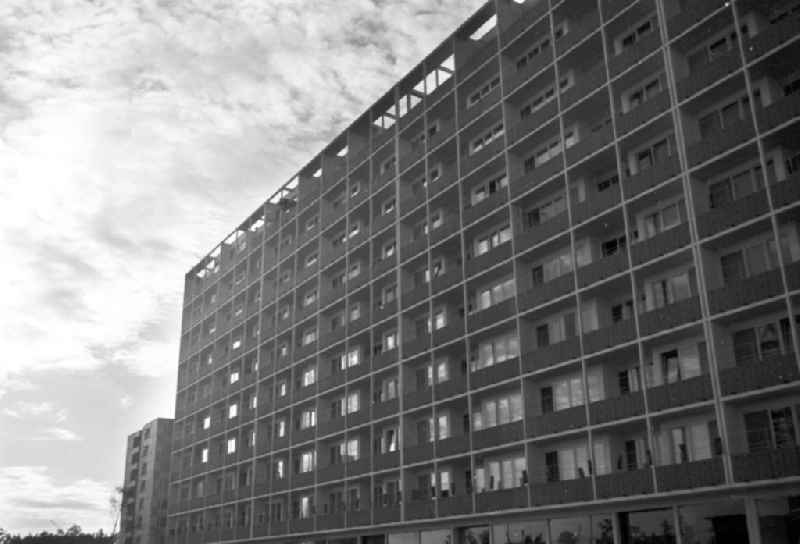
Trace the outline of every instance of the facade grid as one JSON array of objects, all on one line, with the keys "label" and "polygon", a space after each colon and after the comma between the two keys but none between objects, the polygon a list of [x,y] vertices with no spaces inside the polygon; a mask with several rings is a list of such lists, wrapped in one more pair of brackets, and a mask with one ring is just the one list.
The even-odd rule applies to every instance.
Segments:
[{"label": "facade grid", "polygon": [[493,0],[488,2],[187,274],[170,479],[168,542],[264,541],[574,543],[796,542],[800,533],[795,512],[800,504],[800,368],[800,68],[800,5],[797,1]]}]

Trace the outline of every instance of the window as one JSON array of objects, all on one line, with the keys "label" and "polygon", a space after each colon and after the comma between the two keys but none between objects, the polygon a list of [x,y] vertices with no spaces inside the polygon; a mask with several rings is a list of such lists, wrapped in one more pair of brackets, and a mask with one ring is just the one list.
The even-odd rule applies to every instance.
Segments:
[{"label": "window", "polygon": [[450,419],[448,414],[440,414],[437,418],[437,428],[438,436],[439,440],[443,440],[450,437]]},{"label": "window", "polygon": [[526,463],[524,455],[518,456],[511,456],[499,458],[485,459],[476,466],[475,475],[475,489],[479,493],[520,487],[527,484],[527,474]]},{"label": "window", "polygon": [[[789,318],[782,318],[777,322],[773,320],[733,332],[733,347],[736,364],[747,364],[784,354],[791,353],[793,349]],[[800,318],[796,318],[797,323],[800,324]]]},{"label": "window", "polygon": [[471,107],[481,101],[485,97],[491,93],[495,89],[500,87],[500,77],[496,76],[484,84],[476,91],[469,95],[467,102],[467,107]]},{"label": "window", "polygon": [[286,420],[283,418],[277,420],[276,425],[276,433],[278,438],[282,438],[286,437],[287,428],[286,425]]},{"label": "window", "polygon": [[564,448],[554,451],[546,452],[545,457],[546,475],[548,481],[566,481],[586,477],[589,473],[589,464],[588,449],[586,445],[579,445],[572,447]]},{"label": "window", "polygon": [[285,460],[279,459],[275,461],[275,475],[277,479],[284,479],[286,474]]},{"label": "window", "polygon": [[656,351],[649,362],[646,375],[649,386],[653,387],[662,385],[666,383],[674,383],[701,375],[702,371],[701,359],[705,354],[700,352],[701,347],[696,344],[688,344],[675,348]]},{"label": "window", "polygon": [[258,398],[256,394],[251,394],[250,399],[249,405],[251,410],[255,410],[257,408]]},{"label": "window", "polygon": [[474,256],[477,257],[511,240],[511,229],[509,225],[505,225],[476,238],[474,244]]},{"label": "window", "polygon": [[394,256],[396,248],[396,244],[394,240],[393,240],[383,245],[381,250],[382,260],[388,259]]},{"label": "window", "polygon": [[533,46],[516,60],[516,69],[521,70],[528,66],[531,61],[540,54],[547,50],[550,46],[550,38],[544,38]]},{"label": "window", "polygon": [[227,441],[227,452],[228,454],[232,454],[236,452],[236,438],[229,438]]},{"label": "window", "polygon": [[341,359],[341,369],[349,368],[356,366],[360,363],[360,348],[354,348],[347,352]]},{"label": "window", "polygon": [[493,305],[498,304],[513,297],[516,291],[515,286],[515,282],[513,278],[509,278],[494,285],[478,290],[475,299],[475,307],[477,312],[488,308]]},{"label": "window", "polygon": [[348,313],[350,322],[356,321],[356,320],[360,319],[361,315],[361,307],[360,303],[354,303],[349,309]]},{"label": "window", "polygon": [[549,282],[568,273],[573,270],[571,252],[569,249],[565,249],[532,269],[532,280],[534,286]]},{"label": "window", "polygon": [[316,302],[317,298],[317,290],[315,289],[306,293],[303,298],[303,306],[306,307],[312,306]]},{"label": "window", "polygon": [[661,74],[637,86],[623,95],[622,108],[625,113],[635,109],[640,105],[652,99],[661,93],[662,89],[662,75]]},{"label": "window", "polygon": [[397,451],[398,447],[398,433],[396,428],[392,427],[388,428],[385,428],[380,432],[378,440],[378,453],[388,453]]},{"label": "window", "polygon": [[305,346],[311,344],[317,340],[317,329],[308,329],[303,333],[302,340],[302,345]]},{"label": "window", "polygon": [[526,174],[540,167],[552,159],[560,155],[563,150],[562,142],[559,136],[537,149],[532,155],[525,159],[524,164],[524,170]]},{"label": "window", "polygon": [[232,371],[229,376],[229,382],[230,384],[234,384],[238,382],[240,376],[238,371]]},{"label": "window", "polygon": [[700,117],[698,121],[701,137],[707,137],[721,130],[729,129],[737,124],[740,120],[749,118],[750,114],[749,98],[745,95],[744,97],[736,99]]},{"label": "window", "polygon": [[663,429],[658,436],[658,443],[661,465],[675,464],[706,459],[712,457],[712,436],[716,441],[716,425],[714,421],[708,422],[698,422],[670,428]]},{"label": "window", "polygon": [[379,394],[378,402],[386,402],[397,398],[398,392],[398,378],[394,376],[382,379]]},{"label": "window", "polygon": [[299,428],[302,430],[308,429],[316,426],[316,408],[307,408],[302,411],[300,415],[299,424]]},{"label": "window", "polygon": [[555,97],[555,88],[553,84],[544,90],[536,94],[533,99],[524,105],[519,111],[521,119],[525,119],[543,106],[552,101]]},{"label": "window", "polygon": [[300,457],[298,473],[307,473],[313,471],[315,467],[316,456],[314,451],[308,451],[302,453]]},{"label": "window", "polygon": [[493,141],[503,136],[504,132],[504,127],[502,122],[500,122],[470,142],[469,149],[469,154],[471,155],[476,153],[488,145]]},{"label": "window", "polygon": [[238,405],[236,404],[230,404],[228,410],[228,418],[231,419],[236,418],[238,414]]},{"label": "window", "polygon": [[310,268],[314,266],[318,261],[318,254],[315,252],[306,256],[304,263],[306,268]]},{"label": "window", "polygon": [[396,331],[392,331],[385,334],[383,338],[382,352],[390,351],[397,348],[398,342],[398,336]]},{"label": "window", "polygon": [[[754,192],[764,188],[764,179],[762,170],[759,164],[755,166],[743,169],[709,184],[709,204],[710,208],[715,209],[721,208],[731,204],[734,201],[745,197]],[[774,169],[774,164],[770,162]]]},{"label": "window", "polygon": [[343,441],[340,445],[340,455],[345,459],[349,461],[357,461],[360,457],[359,442],[357,438],[354,438]]},{"label": "window", "polygon": [[635,162],[636,170],[634,173],[646,171],[665,161],[673,154],[674,145],[671,138],[664,138],[635,153],[636,164]]},{"label": "window", "polygon": [[201,463],[205,464],[208,463],[209,457],[209,451],[207,447],[203,447],[201,451]]},{"label": "window", "polygon": [[548,221],[566,211],[566,200],[564,194],[560,194],[541,203],[526,213],[526,218],[528,227],[535,227]]},{"label": "window", "polygon": [[360,409],[360,395],[358,391],[354,391],[348,393],[346,397],[346,403],[345,408],[347,413],[357,413]]},{"label": "window", "polygon": [[347,272],[347,280],[351,280],[355,278],[359,275],[361,270],[361,266],[360,262],[356,262],[351,264]]},{"label": "window", "polygon": [[203,419],[202,426],[204,430],[208,430],[210,428],[211,424],[211,417],[207,415]]},{"label": "window", "polygon": [[479,402],[477,408],[473,414],[473,429],[477,431],[522,420],[522,402],[520,393],[512,393],[497,397],[483,400]]},{"label": "window", "polygon": [[288,343],[282,343],[279,347],[279,356],[283,358],[284,357],[288,357],[289,353],[289,347]]},{"label": "window", "polygon": [[684,208],[684,202],[682,198],[680,200],[661,206],[653,212],[645,214],[642,220],[640,235],[643,240],[649,239],[660,233],[679,225],[681,222],[681,212]]},{"label": "window", "polygon": [[291,308],[287,305],[280,308],[279,313],[279,319],[281,320],[285,320],[289,319],[291,312]]},{"label": "window", "polygon": [[288,393],[288,386],[286,381],[284,380],[283,380],[278,383],[277,389],[278,387],[278,396],[281,397],[285,397]]},{"label": "window", "polygon": [[537,347],[541,348],[564,341],[568,338],[575,335],[575,313],[568,313],[562,315],[556,316],[543,323],[535,327],[535,331],[537,343]]},{"label": "window", "polygon": [[673,273],[663,278],[646,282],[644,288],[645,310],[649,311],[669,305],[691,297],[693,293],[689,271],[683,271],[678,273]]},{"label": "window", "polygon": [[491,195],[501,191],[508,186],[508,178],[504,173],[473,189],[470,196],[470,205],[474,206],[487,198]]},{"label": "window", "polygon": [[396,163],[396,157],[393,155],[383,161],[380,165],[380,174],[382,175],[389,171],[394,171]]},{"label": "window", "polygon": [[796,427],[792,407],[782,407],[745,413],[744,418],[748,447],[749,452],[755,452],[778,448],[795,447],[797,443]]},{"label": "window", "polygon": [[725,284],[754,276],[778,267],[777,245],[771,237],[754,242],[751,242],[744,247],[735,250],[722,256],[721,261],[722,274]]},{"label": "window", "polygon": [[519,341],[516,333],[510,333],[508,334],[484,341],[478,344],[477,351],[472,353],[470,364],[470,368],[473,372],[505,361],[513,358],[519,356]]},{"label": "window", "polygon": [[316,381],[316,367],[310,367],[303,371],[301,379],[301,383],[302,387],[307,387],[314,384]]},{"label": "window", "polygon": [[649,34],[655,31],[657,27],[655,20],[647,20],[640,23],[619,39],[617,43],[616,52],[619,54],[633,46]]},{"label": "window", "polygon": [[396,202],[394,198],[390,198],[381,205],[381,211],[382,215],[388,215],[393,213],[395,209]]},{"label": "window", "polygon": [[444,309],[440,309],[434,312],[433,319],[433,330],[439,330],[445,327],[447,323],[446,313]]},{"label": "window", "polygon": [[397,294],[396,284],[392,284],[383,288],[381,292],[381,303],[378,308],[380,308],[393,302],[396,300],[396,292]]},{"label": "window", "polygon": [[305,224],[305,232],[309,232],[315,229],[318,223],[318,218],[317,216],[313,216],[307,220]]}]

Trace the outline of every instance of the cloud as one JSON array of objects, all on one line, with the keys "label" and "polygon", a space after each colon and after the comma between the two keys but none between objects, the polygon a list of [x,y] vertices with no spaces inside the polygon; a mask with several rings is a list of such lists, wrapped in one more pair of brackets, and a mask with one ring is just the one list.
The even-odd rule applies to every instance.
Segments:
[{"label": "cloud", "polygon": [[125,409],[126,409],[130,408],[133,403],[133,398],[129,395],[123,395],[120,399],[120,406]]},{"label": "cloud", "polygon": [[3,408],[2,413],[7,416],[16,419],[26,419],[30,418],[50,420],[56,422],[63,422],[66,418],[66,410],[62,409],[56,409],[52,402],[46,401],[37,402],[25,401],[20,401],[15,404],[13,408]]},{"label": "cloud", "polygon": [[35,432],[28,440],[41,441],[78,441],[82,438],[74,432],[68,429],[59,427],[49,427]]},{"label": "cloud", "polygon": [[45,466],[12,466],[0,468],[0,515],[7,530],[11,526],[15,532],[39,531],[43,529],[52,529],[51,521],[61,527],[66,528],[73,524],[78,524],[86,530],[109,529],[111,525],[109,499],[113,493],[113,486],[90,479],[80,478],[69,481],[58,481]]}]

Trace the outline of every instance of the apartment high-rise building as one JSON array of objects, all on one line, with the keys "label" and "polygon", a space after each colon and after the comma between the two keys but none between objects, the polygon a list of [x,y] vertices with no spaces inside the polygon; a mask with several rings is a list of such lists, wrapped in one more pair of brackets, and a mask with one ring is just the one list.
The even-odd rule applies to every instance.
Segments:
[{"label": "apartment high-rise building", "polygon": [[415,544],[724,543],[779,544],[798,542],[800,502],[800,98],[800,3],[786,0],[496,0],[488,2],[241,224],[186,276],[167,542],[310,542]]},{"label": "apartment high-rise building", "polygon": [[161,544],[165,542],[167,523],[167,505],[169,482],[170,456],[172,441],[173,419],[159,418],[144,425],[142,429],[129,435],[127,442],[120,528],[120,544]]}]

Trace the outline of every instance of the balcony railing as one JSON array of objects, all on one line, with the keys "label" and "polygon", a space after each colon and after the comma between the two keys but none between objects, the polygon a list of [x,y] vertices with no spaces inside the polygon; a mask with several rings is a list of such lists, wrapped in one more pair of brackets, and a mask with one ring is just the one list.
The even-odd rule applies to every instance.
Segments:
[{"label": "balcony railing", "polygon": [[713,393],[709,374],[705,374],[677,382],[653,387],[647,389],[648,407],[650,411],[659,411],[674,407],[706,401],[712,398]]},{"label": "balcony railing", "polygon": [[690,241],[689,224],[685,222],[666,231],[661,232],[650,238],[631,245],[631,258],[635,266],[663,256],[687,245]]},{"label": "balcony railing", "polygon": [[688,76],[677,82],[677,91],[679,100],[683,100],[697,93],[707,87],[713,85],[741,68],[740,54],[737,47],[732,50],[722,54],[710,61],[693,67],[692,73]]},{"label": "balcony railing", "polygon": [[605,399],[590,404],[589,411],[592,424],[599,424],[622,419],[638,416],[644,414],[644,400],[642,392],[639,391],[613,398]]},{"label": "balcony railing", "polygon": [[564,166],[562,157],[558,155],[528,172],[526,172],[512,179],[510,186],[512,197],[517,196],[549,179],[562,171]]},{"label": "balcony railing", "polygon": [[732,282],[721,288],[709,292],[709,305],[712,313],[723,312],[741,306],[750,304],[779,295],[783,289],[779,270],[771,270],[751,277]]},{"label": "balcony railing", "polygon": [[466,392],[466,380],[462,377],[453,377],[445,382],[437,383],[434,387],[434,391],[435,399],[438,401],[457,395],[462,394]]},{"label": "balcony railing", "polygon": [[405,448],[404,453],[404,464],[410,464],[417,463],[429,460],[433,458],[433,443],[429,442]]},{"label": "balcony railing", "polygon": [[468,315],[468,327],[471,332],[476,330],[481,329],[507,319],[514,315],[515,311],[515,302],[513,298],[503,301],[481,310],[472,313]]},{"label": "balcony railing", "polygon": [[534,483],[532,487],[533,504],[536,506],[582,502],[591,501],[593,497],[592,483],[591,478],[585,477],[577,479],[539,483]]},{"label": "balcony railing", "polygon": [[471,172],[502,151],[505,145],[503,139],[499,138],[488,144],[482,148],[480,150],[468,155],[466,154],[462,156],[461,163],[461,172],[462,176],[466,176]]},{"label": "balcony railing", "polygon": [[532,113],[515,124],[511,126],[508,136],[510,144],[515,144],[530,133],[540,128],[556,115],[557,111],[557,104],[555,100],[551,100],[534,111]]},{"label": "balcony railing", "polygon": [[573,203],[572,220],[574,224],[579,224],[587,219],[598,215],[615,206],[621,201],[620,190],[613,186],[611,188],[600,192],[592,192],[583,202]]},{"label": "balcony railing", "polygon": [[591,353],[626,343],[632,340],[635,335],[635,322],[631,319],[615,322],[612,325],[588,332],[583,335],[583,344],[585,353]]},{"label": "balcony railing", "polygon": [[518,508],[523,508],[528,506],[528,489],[526,486],[509,489],[483,492],[476,495],[477,512],[484,512],[513,509]]},{"label": "balcony railing", "polygon": [[[435,504],[434,500],[430,498],[420,498],[416,500],[412,500],[405,503],[405,517],[407,520],[426,519],[435,517]],[[430,490],[425,490],[429,497],[430,495]]]},{"label": "balcony railing", "polygon": [[734,479],[738,481],[749,481],[766,480],[796,476],[800,475],[800,448],[793,446],[735,455],[731,456]]},{"label": "balcony railing", "polygon": [[568,108],[586,96],[595,92],[606,83],[606,65],[602,62],[584,73],[577,74],[574,85],[564,91],[561,98],[561,108],[563,110]]},{"label": "balcony railing", "polygon": [[716,157],[721,154],[753,138],[755,134],[753,123],[749,112],[746,112],[747,117],[734,122],[729,126],[723,129],[713,131],[705,135],[697,142],[690,145],[687,150],[687,157],[690,165],[694,166]]},{"label": "balcony railing", "polygon": [[800,117],[800,94],[795,93],[778,101],[773,103],[766,107],[757,111],[757,117],[759,129],[763,132],[768,131]]},{"label": "balcony railing", "polygon": [[544,369],[559,363],[576,358],[580,356],[580,346],[577,337],[572,337],[563,341],[530,351],[523,355],[523,362],[525,371],[530,372]]},{"label": "balcony railing", "polygon": [[680,166],[677,154],[673,154],[672,156],[648,169],[633,175],[626,177],[624,184],[626,196],[631,198],[677,175],[680,170]]},{"label": "balcony railing", "polygon": [[725,482],[722,458],[714,457],[709,459],[655,467],[658,486],[660,492],[720,485]]},{"label": "balcony railing", "polygon": [[734,367],[720,369],[720,385],[723,395],[730,395],[774,386],[789,383],[800,380],[800,373],[794,352],[772,357],[762,360],[756,360],[745,363],[738,364]]},{"label": "balcony railing", "polygon": [[462,127],[479,117],[494,107],[499,102],[501,94],[501,90],[500,87],[495,87],[490,93],[482,97],[479,102],[466,109],[461,111],[459,115],[459,122]]},{"label": "balcony railing", "polygon": [[559,56],[581,41],[589,35],[599,29],[599,13],[593,8],[591,13],[581,18],[580,20],[575,22],[571,21],[568,27],[569,31],[560,39],[556,41],[556,51]]},{"label": "balcony railing", "polygon": [[574,278],[571,273],[567,273],[540,285],[538,285],[518,295],[518,303],[520,311],[524,311],[535,308],[540,305],[563,296],[573,291],[574,287]]},{"label": "balcony railing", "polygon": [[501,382],[519,375],[519,359],[515,357],[472,372],[470,376],[470,387],[473,389],[484,387],[493,383]]},{"label": "balcony railing", "polygon": [[624,271],[628,268],[628,258],[625,252],[620,251],[615,254],[605,257],[577,269],[579,287],[583,287],[609,278]]},{"label": "balcony railing", "polygon": [[638,41],[633,45],[627,48],[619,54],[609,59],[609,69],[613,77],[632,66],[636,65],[640,61],[649,55],[661,45],[661,39],[659,31],[653,31]]},{"label": "balcony railing", "polygon": [[586,408],[583,404],[565,409],[552,412],[545,414],[531,417],[527,428],[529,436],[534,437],[552,434],[582,427],[586,425]]},{"label": "balcony railing", "polygon": [[475,51],[462,63],[456,68],[460,76],[460,80],[462,81],[472,72],[492,57],[497,51],[497,43],[495,39],[489,39],[486,44],[482,44],[476,47]]},{"label": "balcony railing", "polygon": [[649,99],[632,110],[618,116],[616,123],[617,135],[622,136],[638,128],[644,124],[656,118],[670,107],[670,99],[668,91],[662,91],[657,95]]},{"label": "balcony railing", "polygon": [[518,253],[526,250],[559,234],[564,232],[569,226],[569,221],[568,214],[565,212],[543,223],[536,226],[523,229],[515,236],[515,248]]},{"label": "balcony railing", "polygon": [[521,440],[523,437],[523,430],[521,421],[511,423],[503,424],[473,432],[473,448],[478,449],[482,449],[500,445]]},{"label": "balcony railing", "polygon": [[592,155],[601,149],[611,144],[613,137],[612,125],[608,123],[598,130],[584,137],[574,145],[566,149],[566,157],[569,165],[574,164]]},{"label": "balcony railing", "polygon": [[785,180],[774,184],[770,188],[774,205],[777,209],[800,201],[800,174],[794,174]]},{"label": "balcony railing", "polygon": [[523,12],[509,28],[501,33],[500,37],[503,44],[508,44],[548,12],[549,7],[548,2],[537,2]]},{"label": "balcony railing", "polygon": [[647,335],[670,329],[699,320],[701,316],[699,297],[695,296],[640,314],[639,319],[640,335]]},{"label": "balcony railing", "polygon": [[469,449],[469,443],[467,435],[456,435],[448,438],[439,440],[436,444],[436,453],[438,458],[461,454]]},{"label": "balcony railing", "polygon": [[650,467],[635,470],[621,471],[603,475],[596,476],[596,486],[598,499],[603,499],[617,497],[625,497],[639,495],[648,494],[653,492],[653,473]]},{"label": "balcony railing", "polygon": [[502,190],[476,204],[466,208],[463,213],[463,220],[465,225],[469,225],[477,220],[490,214],[508,201],[508,196],[506,191]]},{"label": "balcony railing", "polygon": [[468,277],[484,271],[499,263],[506,261],[511,257],[511,242],[505,242],[500,245],[496,246],[485,253],[467,260],[466,265],[466,270]]},{"label": "balcony railing", "polygon": [[472,495],[453,495],[446,497],[438,498],[438,509],[439,517],[443,517],[468,514],[472,513]]}]

